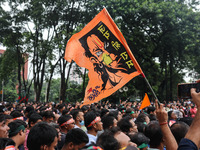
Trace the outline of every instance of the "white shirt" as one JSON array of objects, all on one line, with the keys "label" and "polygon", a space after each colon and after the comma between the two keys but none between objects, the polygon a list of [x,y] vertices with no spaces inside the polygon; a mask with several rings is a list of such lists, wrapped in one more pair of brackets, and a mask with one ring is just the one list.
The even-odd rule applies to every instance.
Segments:
[{"label": "white shirt", "polygon": [[87,133],[87,135],[89,139],[89,142],[85,145],[87,146],[93,143],[95,143],[96,145],[97,136],[92,135]]}]

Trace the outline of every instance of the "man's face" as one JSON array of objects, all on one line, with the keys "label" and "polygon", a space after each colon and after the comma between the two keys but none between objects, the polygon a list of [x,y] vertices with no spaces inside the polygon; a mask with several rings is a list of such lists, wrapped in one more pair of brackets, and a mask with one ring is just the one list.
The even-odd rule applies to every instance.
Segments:
[{"label": "man's face", "polygon": [[22,136],[21,138],[22,138],[21,144],[23,144],[25,142],[27,129],[23,130],[25,131],[20,131]]},{"label": "man's face", "polygon": [[54,122],[54,118],[52,117],[48,118],[44,118],[44,122],[45,121],[48,123]]},{"label": "man's face", "polygon": [[7,126],[5,121],[1,121],[3,122],[0,122],[0,138],[8,138],[8,130],[11,129]]},{"label": "man's face", "polygon": [[103,128],[101,120],[97,122],[96,123],[96,130],[99,131],[103,130]]},{"label": "man's face", "polygon": [[133,132],[138,132],[137,127],[134,122],[132,118],[129,122],[132,124],[132,127],[130,128],[130,132],[135,131]]},{"label": "man's face", "polygon": [[84,113],[83,112],[79,112],[78,116],[80,121],[84,120]]},{"label": "man's face", "polygon": [[71,123],[66,125],[67,127],[67,129],[68,131],[74,128],[75,126],[75,122],[74,121]]},{"label": "man's face", "polygon": [[119,110],[117,118],[118,120],[118,121],[122,119],[122,114]]},{"label": "man's face", "polygon": [[117,120],[115,118],[113,121],[113,127],[117,127]]}]

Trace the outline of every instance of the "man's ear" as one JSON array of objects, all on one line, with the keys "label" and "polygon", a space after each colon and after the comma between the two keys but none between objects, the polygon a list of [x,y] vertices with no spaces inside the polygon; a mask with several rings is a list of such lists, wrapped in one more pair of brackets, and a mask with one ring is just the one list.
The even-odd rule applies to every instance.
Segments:
[{"label": "man's ear", "polygon": [[46,150],[48,148],[47,145],[41,145],[40,148],[40,150]]},{"label": "man's ear", "polygon": [[71,142],[68,143],[68,148],[71,150],[74,148],[74,144]]},{"label": "man's ear", "polygon": [[96,123],[92,125],[95,129],[97,128],[97,124]]},{"label": "man's ear", "polygon": [[17,133],[21,136],[23,131],[21,130]]}]

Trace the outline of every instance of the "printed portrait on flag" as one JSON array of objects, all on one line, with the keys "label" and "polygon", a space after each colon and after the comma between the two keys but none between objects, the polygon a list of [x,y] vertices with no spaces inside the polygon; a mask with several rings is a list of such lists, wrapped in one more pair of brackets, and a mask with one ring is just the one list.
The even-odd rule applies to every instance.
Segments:
[{"label": "printed portrait on flag", "polygon": [[70,62],[73,60],[81,67],[88,69],[88,75],[89,79],[88,84],[86,88],[84,101],[83,105],[91,104],[100,100],[110,95],[115,92],[136,76],[141,75],[142,71],[130,50],[123,36],[105,8],[96,16],[96,17],[83,28],[80,32],[73,35],[68,42],[66,47],[65,54],[65,59]]},{"label": "printed portrait on flag", "polygon": [[136,71],[132,62],[125,49],[118,39],[117,39],[103,22],[101,22],[89,32],[81,38],[79,40],[81,44],[85,51],[84,55],[89,58],[90,62],[93,64],[94,70],[98,75],[100,77],[98,78],[102,84],[98,86],[100,86],[101,90],[107,90],[116,86],[121,81],[125,74],[129,74],[135,71]]}]

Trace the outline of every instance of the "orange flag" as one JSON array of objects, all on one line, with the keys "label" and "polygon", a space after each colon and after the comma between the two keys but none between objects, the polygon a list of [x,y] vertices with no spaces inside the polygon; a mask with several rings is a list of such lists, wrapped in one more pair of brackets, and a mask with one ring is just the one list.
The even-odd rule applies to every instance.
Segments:
[{"label": "orange flag", "polygon": [[3,90],[2,91],[1,89],[0,94],[3,94]]},{"label": "orange flag", "polygon": [[139,109],[140,110],[144,108],[149,106],[150,105],[151,105],[150,101],[148,97],[147,93],[145,93],[145,96]]},{"label": "orange flag", "polygon": [[70,62],[73,60],[81,67],[83,67],[89,70],[88,74],[89,80],[88,84],[86,88],[84,102],[82,105],[90,104],[98,101],[110,95],[119,89],[136,76],[141,75],[142,71],[136,60],[130,50],[125,39],[105,8],[90,22],[78,33],[73,35],[68,42],[66,47],[65,54],[65,59]]}]

